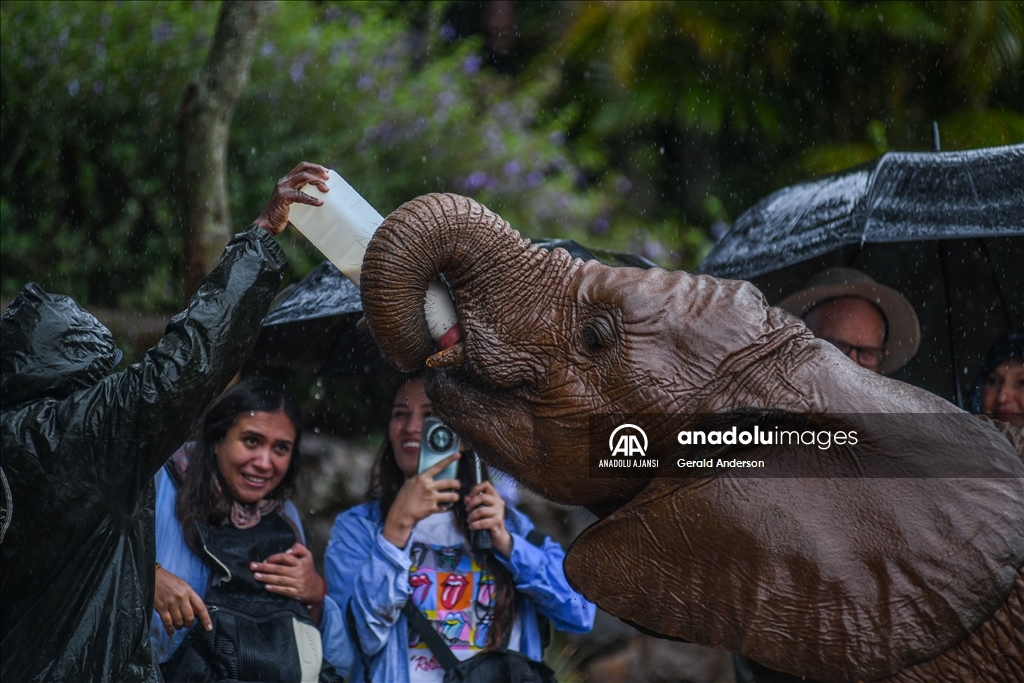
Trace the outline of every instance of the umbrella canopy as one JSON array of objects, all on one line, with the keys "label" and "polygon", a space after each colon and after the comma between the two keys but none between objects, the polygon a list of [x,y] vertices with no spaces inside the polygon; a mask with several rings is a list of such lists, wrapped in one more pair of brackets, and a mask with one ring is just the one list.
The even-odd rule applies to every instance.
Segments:
[{"label": "umbrella canopy", "polygon": [[250,360],[258,366],[327,375],[357,374],[385,370],[386,366],[368,332],[359,331],[355,326],[363,314],[359,289],[329,261],[324,261],[299,282],[284,290],[278,297],[264,321],[262,330]]},{"label": "umbrella canopy", "polygon": [[[324,261],[299,282],[286,289],[278,296],[265,320],[250,362],[261,367],[327,375],[339,375],[384,372],[388,369],[369,333],[357,329],[356,324],[363,315],[359,289],[329,261]],[[586,260],[596,259],[609,265],[648,268],[656,265],[640,255],[589,249],[572,240],[558,239],[536,239],[533,243],[546,249],[565,248],[572,256]]]},{"label": "umbrella canopy", "polygon": [[872,162],[833,175],[781,189],[747,210],[701,264],[700,273],[753,281],[773,304],[795,291],[813,274],[831,265],[858,268],[884,284],[901,292],[914,306],[921,322],[922,340],[918,355],[892,377],[929,389],[953,401],[969,392],[975,375],[989,346],[1009,329],[1024,321],[1024,212],[1024,145],[955,152],[889,153]]}]

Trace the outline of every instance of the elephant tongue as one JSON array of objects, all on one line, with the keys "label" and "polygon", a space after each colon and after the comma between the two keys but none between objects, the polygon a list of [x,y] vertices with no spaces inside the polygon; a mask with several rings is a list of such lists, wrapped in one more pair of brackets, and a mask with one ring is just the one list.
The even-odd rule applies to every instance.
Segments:
[{"label": "elephant tongue", "polygon": [[462,335],[460,324],[456,322],[453,326],[446,331],[442,336],[437,339],[436,343],[441,350],[447,349],[457,343],[461,339]]}]

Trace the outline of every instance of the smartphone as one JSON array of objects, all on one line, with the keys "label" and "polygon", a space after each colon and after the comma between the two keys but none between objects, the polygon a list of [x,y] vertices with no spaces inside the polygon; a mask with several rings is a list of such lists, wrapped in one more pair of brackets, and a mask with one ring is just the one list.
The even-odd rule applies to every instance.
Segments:
[{"label": "smartphone", "polygon": [[[434,417],[428,417],[424,419],[421,439],[418,466],[418,473],[422,473],[440,461],[459,451],[460,445],[456,434],[440,420]],[[457,460],[443,469],[439,474],[435,476],[435,480],[450,478],[457,478],[458,466]]]}]

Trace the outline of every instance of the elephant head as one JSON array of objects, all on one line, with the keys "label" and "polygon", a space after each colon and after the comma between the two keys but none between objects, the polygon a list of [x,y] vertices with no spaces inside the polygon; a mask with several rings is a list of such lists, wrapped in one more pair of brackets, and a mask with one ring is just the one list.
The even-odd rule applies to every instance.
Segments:
[{"label": "elephant head", "polygon": [[[388,361],[404,371],[432,365],[426,384],[435,411],[491,463],[556,502],[586,506],[602,518],[571,547],[565,566],[571,582],[602,608],[651,632],[742,653],[772,668],[824,680],[872,680],[941,656],[1001,610],[1024,565],[1024,469],[1019,448],[989,422],[969,417],[935,396],[861,369],[828,344],[814,338],[799,320],[769,305],[752,284],[655,269],[615,268],[535,247],[483,206],[457,195],[428,195],[406,203],[386,219],[367,248],[361,275],[364,312],[370,329]],[[595,414],[671,416],[647,426],[650,442],[672,442],[678,431],[706,417],[742,411],[811,420],[819,426],[857,428],[861,443],[823,451],[812,446],[760,451],[765,456],[787,459],[795,476],[773,479],[701,471],[692,476],[592,477],[588,434]],[[426,329],[422,295],[439,273],[449,282],[464,336],[454,347],[439,352]],[[925,475],[931,462],[982,453],[984,475],[953,480]],[[895,461],[909,477],[829,476],[836,468],[855,473]],[[880,414],[944,414],[938,421],[908,419],[898,425]]]}]

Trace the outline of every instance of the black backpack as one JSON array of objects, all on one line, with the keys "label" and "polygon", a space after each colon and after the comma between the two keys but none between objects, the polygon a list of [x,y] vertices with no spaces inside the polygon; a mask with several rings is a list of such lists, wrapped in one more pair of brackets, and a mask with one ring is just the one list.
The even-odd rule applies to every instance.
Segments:
[{"label": "black backpack", "polygon": [[323,661],[320,634],[303,605],[294,599],[268,592],[253,576],[248,564],[289,549],[296,541],[295,531],[280,514],[268,514],[254,527],[242,530],[231,526],[197,527],[207,556],[204,560],[211,570],[210,584],[204,599],[213,624],[211,632],[200,626],[193,627],[169,661],[160,666],[167,683],[206,683],[218,681],[293,683],[342,683],[342,679],[329,664]]}]

